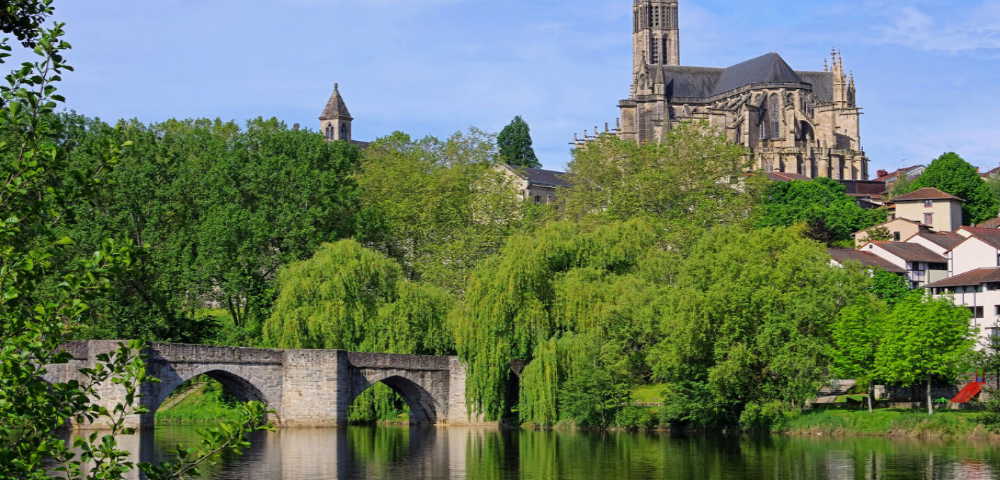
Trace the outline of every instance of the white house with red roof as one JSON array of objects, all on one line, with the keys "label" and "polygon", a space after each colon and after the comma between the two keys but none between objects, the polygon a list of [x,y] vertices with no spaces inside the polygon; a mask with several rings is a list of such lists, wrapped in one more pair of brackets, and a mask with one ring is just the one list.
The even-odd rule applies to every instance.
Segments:
[{"label": "white house with red roof", "polygon": [[906,219],[926,225],[939,232],[953,232],[963,225],[962,205],[965,200],[931,187],[925,187],[910,193],[896,197],[886,203],[890,219]]},{"label": "white house with red roof", "polygon": [[937,253],[918,243],[894,242],[868,242],[857,250],[875,255],[905,271],[905,276],[910,282],[912,288],[918,288],[930,283],[948,278],[948,259],[943,255]]}]

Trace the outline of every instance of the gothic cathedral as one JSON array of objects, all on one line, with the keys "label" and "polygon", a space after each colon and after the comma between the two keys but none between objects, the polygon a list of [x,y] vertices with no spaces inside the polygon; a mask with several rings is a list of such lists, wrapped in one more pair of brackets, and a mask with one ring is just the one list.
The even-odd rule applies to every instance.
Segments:
[{"label": "gothic cathedral", "polygon": [[[832,63],[820,71],[794,71],[777,53],[771,53],[725,68],[680,66],[678,0],[635,0],[633,8],[633,76],[629,98],[620,102],[620,117],[616,134],[621,138],[645,143],[660,141],[673,126],[688,120],[704,120],[725,133],[730,140],[749,149],[756,169],[802,175],[807,178],[826,177],[841,180],[867,180],[868,162],[860,145],[859,122],[861,111],[856,105],[853,73],[847,77],[839,52],[832,53]],[[593,137],[587,134],[574,142],[578,149],[598,136],[596,129]]]}]

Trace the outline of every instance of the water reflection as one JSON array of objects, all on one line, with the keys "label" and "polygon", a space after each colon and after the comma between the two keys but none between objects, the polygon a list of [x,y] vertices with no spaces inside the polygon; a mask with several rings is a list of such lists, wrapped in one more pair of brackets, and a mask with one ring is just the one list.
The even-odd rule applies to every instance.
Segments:
[{"label": "water reflection", "polygon": [[[205,478],[222,480],[237,479],[324,479],[383,478],[397,480],[439,478],[506,479],[510,478],[543,479],[780,479],[992,479],[1000,473],[1000,457],[994,442],[895,440],[876,438],[775,437],[751,438],[677,437],[659,433],[565,432],[455,428],[353,427],[345,429],[291,430],[254,434],[251,449],[242,456],[223,455],[214,466],[204,467]],[[178,444],[193,445],[199,439],[193,427],[168,427],[121,439],[124,447],[137,454],[136,461],[170,461],[166,451]]]}]

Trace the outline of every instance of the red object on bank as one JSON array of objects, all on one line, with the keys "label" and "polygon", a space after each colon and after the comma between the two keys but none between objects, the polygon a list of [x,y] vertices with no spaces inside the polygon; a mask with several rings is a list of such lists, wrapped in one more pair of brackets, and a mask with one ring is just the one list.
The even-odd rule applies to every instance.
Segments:
[{"label": "red object on bank", "polygon": [[974,381],[967,384],[951,401],[954,403],[965,403],[969,401],[981,392],[982,388],[985,384],[985,382]]}]

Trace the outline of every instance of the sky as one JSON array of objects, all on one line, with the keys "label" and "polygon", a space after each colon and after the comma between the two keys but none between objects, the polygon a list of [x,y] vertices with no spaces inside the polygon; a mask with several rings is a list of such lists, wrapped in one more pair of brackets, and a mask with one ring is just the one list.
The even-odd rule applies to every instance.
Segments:
[{"label": "sky", "polygon": [[[472,126],[496,133],[517,114],[529,122],[537,155],[546,168],[560,170],[570,161],[573,133],[616,122],[618,101],[628,96],[631,77],[631,0],[286,0],[85,0],[56,0],[56,21],[66,22],[67,38],[74,48],[66,55],[76,71],[65,76],[61,89],[71,110],[111,122],[124,117],[149,122],[204,117],[242,122],[263,115],[318,130],[318,118],[336,82],[352,114],[354,140],[372,140],[399,130],[414,136],[444,137]],[[862,144],[871,160],[870,171],[927,163],[946,151],[955,151],[972,164],[988,170],[1000,165],[1000,0],[878,0],[737,2],[730,0],[680,0],[680,41],[682,65],[724,67],[776,50],[795,70],[820,70],[832,47],[842,51],[845,69],[855,72],[858,105],[863,108]]]}]

